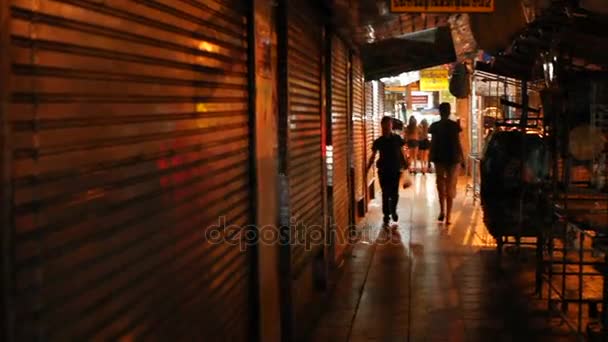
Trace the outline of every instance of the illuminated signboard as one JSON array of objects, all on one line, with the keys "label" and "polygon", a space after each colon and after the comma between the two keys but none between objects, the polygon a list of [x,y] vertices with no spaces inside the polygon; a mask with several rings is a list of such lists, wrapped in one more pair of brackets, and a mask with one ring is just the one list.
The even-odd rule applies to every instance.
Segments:
[{"label": "illuminated signboard", "polygon": [[419,13],[423,12],[430,13],[486,13],[494,11],[494,0],[391,0],[390,9],[392,13],[401,13],[414,12]]},{"label": "illuminated signboard", "polygon": [[385,86],[385,91],[388,92],[395,92],[402,93],[407,92],[408,86],[410,91],[418,91],[419,89],[418,83],[417,82],[411,84],[407,86]]},{"label": "illuminated signboard", "polygon": [[420,91],[443,91],[449,89],[449,85],[448,70],[444,68],[434,68],[420,71]]},{"label": "illuminated signboard", "polygon": [[417,105],[427,105],[429,101],[429,96],[427,95],[412,95],[411,98],[412,104]]},{"label": "illuminated signboard", "polygon": [[407,87],[403,86],[385,86],[385,91],[388,92],[394,92],[403,93],[406,91]]}]

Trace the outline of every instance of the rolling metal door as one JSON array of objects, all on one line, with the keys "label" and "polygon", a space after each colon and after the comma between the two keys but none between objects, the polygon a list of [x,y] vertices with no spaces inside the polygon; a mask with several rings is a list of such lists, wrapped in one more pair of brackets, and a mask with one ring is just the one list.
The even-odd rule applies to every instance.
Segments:
[{"label": "rolling metal door", "polygon": [[383,113],[383,98],[380,97],[381,89],[381,82],[377,81],[373,81],[373,115],[374,135],[374,139],[378,138],[382,135],[381,120]]},{"label": "rolling metal door", "polygon": [[349,172],[348,157],[348,94],[347,90],[348,84],[348,63],[346,46],[339,38],[333,37],[332,42],[331,75],[331,104],[332,116],[331,137],[333,152],[332,193],[333,224],[335,224],[336,239],[336,246],[335,257],[337,261],[342,257],[343,251],[347,244],[349,219],[349,209],[350,203],[349,199],[348,176]]},{"label": "rolling metal door", "polygon": [[[322,115],[322,33],[319,24],[315,22],[315,16],[307,12],[304,6],[296,8],[290,8],[288,22],[288,55],[287,59],[288,77],[288,146],[287,169],[289,180],[289,198],[290,216],[293,224],[291,234],[300,240],[310,238],[313,230],[319,231],[323,226],[323,218],[322,133],[321,129]],[[296,274],[316,251],[299,242],[292,247],[291,261]]]},{"label": "rolling metal door", "polygon": [[[370,158],[372,154],[371,148],[373,143],[375,139],[375,130],[376,120],[374,116],[373,95],[373,87],[372,82],[366,82],[364,86],[365,106],[365,111],[366,123],[365,127],[366,141],[366,163],[368,163]],[[375,169],[376,168],[372,167],[367,174],[367,188],[372,183],[375,178]]]},{"label": "rolling metal door", "polygon": [[[373,128],[374,132],[373,137],[374,140],[378,139],[381,135],[381,127],[380,120],[378,116],[379,111],[378,90],[378,81],[373,81],[372,84],[373,85],[372,90],[372,114],[373,120],[372,118]],[[372,187],[374,192],[377,192],[379,188],[376,187],[376,183],[375,181]],[[376,160],[380,159],[379,158],[379,154],[377,154]],[[378,180],[378,177],[375,177],[374,180]],[[376,176],[377,174],[377,168],[376,171]],[[375,198],[375,193],[374,196]]]},{"label": "rolling metal door", "polygon": [[[186,1],[164,0],[151,1],[11,0],[12,91],[9,118],[13,161],[12,170],[15,244],[16,340],[109,340],[170,339],[246,341],[249,328],[251,251],[238,242],[230,243],[218,236],[242,236],[242,227],[252,223],[250,180],[248,93],[248,49],[245,1],[213,0]],[[212,227],[224,222],[235,229],[226,230]]]},{"label": "rolling metal door", "polygon": [[[381,82],[377,82],[376,105],[375,105],[377,121],[379,126],[381,119],[385,114],[385,110],[384,101],[385,95],[384,84]],[[378,134],[379,137],[382,133],[381,132],[381,127]]]},{"label": "rolling metal door", "polygon": [[359,57],[354,55],[352,59],[352,129],[353,152],[354,166],[354,190],[355,202],[359,202],[364,196],[365,192],[365,178],[363,173],[365,169],[365,147],[366,139],[364,133],[364,86],[362,65]]}]

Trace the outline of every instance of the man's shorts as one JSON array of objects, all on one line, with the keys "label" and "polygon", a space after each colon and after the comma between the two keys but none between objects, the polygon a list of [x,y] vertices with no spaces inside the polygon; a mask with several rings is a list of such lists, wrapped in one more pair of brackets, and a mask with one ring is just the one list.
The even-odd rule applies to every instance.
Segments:
[{"label": "man's shorts", "polygon": [[442,164],[435,163],[436,173],[436,181],[439,194],[453,199],[456,195],[456,191],[458,175],[459,165],[457,164],[450,165]]}]

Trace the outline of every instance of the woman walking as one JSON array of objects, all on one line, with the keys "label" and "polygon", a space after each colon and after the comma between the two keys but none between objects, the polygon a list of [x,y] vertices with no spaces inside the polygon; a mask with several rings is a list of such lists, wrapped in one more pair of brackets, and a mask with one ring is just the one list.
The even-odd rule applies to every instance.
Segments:
[{"label": "woman walking", "polygon": [[421,164],[421,171],[423,175],[428,172],[429,164],[429,158],[430,140],[428,139],[429,129],[429,125],[427,120],[423,119],[421,122],[419,132],[419,142],[418,149],[419,151],[418,158]]},{"label": "woman walking", "polygon": [[405,136],[406,134],[405,140],[407,141],[408,151],[408,158],[411,162],[410,167],[410,172],[416,172],[416,163],[418,151],[419,139],[419,130],[416,118],[414,116],[410,116],[408,125],[405,130]]},{"label": "woman walking", "polygon": [[451,111],[451,107],[449,103],[441,103],[439,108],[441,120],[432,124],[429,129],[429,132],[432,136],[432,140],[430,152],[431,160],[435,165],[436,171],[436,179],[440,208],[439,221],[445,221],[448,226],[451,221],[451,212],[457,188],[458,166],[464,169],[465,163],[462,147],[460,141],[460,133],[462,130],[459,124],[449,119]]},{"label": "woman walking", "polygon": [[393,118],[386,116],[381,119],[382,135],[374,141],[372,147],[372,155],[368,162],[367,171],[372,167],[378,153],[380,156],[376,164],[382,193],[382,206],[384,227],[388,227],[391,218],[397,223],[399,219],[397,212],[397,207],[399,199],[399,184],[401,177],[402,170],[407,162],[403,155],[403,147],[405,143],[401,136],[392,132]]}]

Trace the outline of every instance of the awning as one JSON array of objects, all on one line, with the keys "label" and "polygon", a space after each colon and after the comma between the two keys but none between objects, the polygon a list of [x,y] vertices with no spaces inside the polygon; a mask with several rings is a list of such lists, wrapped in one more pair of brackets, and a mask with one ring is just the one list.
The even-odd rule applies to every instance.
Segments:
[{"label": "awning", "polygon": [[366,80],[377,80],[384,77],[392,76],[411,71],[418,70],[449,63],[453,63],[456,59],[455,50],[453,44],[451,32],[448,27],[440,27],[419,32],[377,42],[378,43],[367,44],[361,47],[361,51],[364,67]]}]

